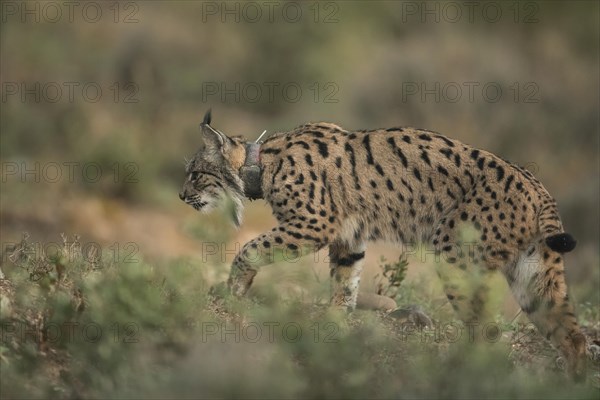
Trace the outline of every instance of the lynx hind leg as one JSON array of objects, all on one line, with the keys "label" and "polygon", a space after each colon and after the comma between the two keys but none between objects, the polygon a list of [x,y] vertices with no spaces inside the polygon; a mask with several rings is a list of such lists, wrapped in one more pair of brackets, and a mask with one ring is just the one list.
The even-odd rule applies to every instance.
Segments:
[{"label": "lynx hind leg", "polygon": [[567,293],[567,287],[565,281],[563,256],[559,253],[552,250],[542,241],[531,245],[528,249],[520,254],[517,261],[506,266],[504,273],[514,295],[520,306],[540,332],[544,336],[560,351],[566,360],[569,373],[577,380],[585,380],[586,354],[586,340],[580,329]]},{"label": "lynx hind leg", "polygon": [[350,244],[340,241],[335,241],[329,247],[331,282],[331,291],[332,295],[331,302],[332,306],[346,309],[348,311],[353,311],[356,306],[361,273],[363,268],[365,252],[366,247],[365,243]]},{"label": "lynx hind leg", "polygon": [[485,319],[485,313],[489,289],[488,282],[490,273],[485,261],[480,257],[472,238],[468,238],[470,232],[465,232],[466,225],[462,225],[458,229],[456,220],[451,216],[443,220],[432,239],[432,243],[436,251],[436,271],[441,280],[447,297],[458,318],[466,324],[477,323]]}]

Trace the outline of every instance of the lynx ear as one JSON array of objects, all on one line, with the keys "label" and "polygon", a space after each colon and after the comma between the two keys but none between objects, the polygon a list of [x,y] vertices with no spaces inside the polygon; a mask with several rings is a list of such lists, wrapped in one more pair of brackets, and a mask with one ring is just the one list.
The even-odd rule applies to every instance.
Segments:
[{"label": "lynx ear", "polygon": [[208,125],[201,124],[202,141],[205,148],[213,150],[221,150],[225,145],[227,138],[221,133],[215,130]]},{"label": "lynx ear", "polygon": [[200,125],[204,147],[211,150],[219,150],[224,151],[227,143],[229,142],[229,138],[219,131],[211,127],[210,124],[212,118],[211,115],[211,110],[209,109],[205,115],[203,121]]}]

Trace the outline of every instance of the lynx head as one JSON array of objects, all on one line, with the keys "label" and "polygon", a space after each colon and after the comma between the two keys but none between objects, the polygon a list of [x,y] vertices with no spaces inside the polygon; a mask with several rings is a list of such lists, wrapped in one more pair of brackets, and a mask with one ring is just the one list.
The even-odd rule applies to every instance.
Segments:
[{"label": "lynx head", "polygon": [[231,215],[236,226],[240,226],[243,208],[242,201],[244,194],[244,185],[238,171],[244,162],[245,152],[242,140],[237,138],[231,138],[210,126],[211,118],[210,109],[205,115],[200,127],[202,138],[202,144],[191,160],[186,163],[186,179],[179,195],[180,199],[200,211],[207,212],[219,205],[229,200],[231,204]]}]

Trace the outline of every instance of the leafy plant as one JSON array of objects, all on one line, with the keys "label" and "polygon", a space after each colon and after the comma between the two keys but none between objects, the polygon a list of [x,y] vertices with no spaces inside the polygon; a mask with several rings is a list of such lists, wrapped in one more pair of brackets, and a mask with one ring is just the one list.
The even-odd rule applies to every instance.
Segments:
[{"label": "leafy plant", "polygon": [[379,266],[382,271],[375,276],[377,283],[377,294],[384,295],[394,298],[398,295],[398,291],[406,276],[408,266],[407,255],[403,252],[399,257],[398,261],[388,263],[385,257],[381,256]]}]

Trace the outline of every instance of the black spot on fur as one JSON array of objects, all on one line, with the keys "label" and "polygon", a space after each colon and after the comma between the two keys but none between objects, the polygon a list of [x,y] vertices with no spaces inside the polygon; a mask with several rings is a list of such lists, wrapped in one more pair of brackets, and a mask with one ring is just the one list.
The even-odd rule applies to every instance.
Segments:
[{"label": "black spot on fur", "polygon": [[436,209],[440,212],[444,211],[443,210],[443,206],[441,202],[437,201],[436,204]]},{"label": "black spot on fur", "polygon": [[422,181],[420,172],[419,171],[417,168],[414,168],[413,173],[416,178],[420,181]]},{"label": "black spot on fur", "polygon": [[507,179],[505,184],[504,191],[506,194],[509,191],[511,184],[513,181],[514,180],[514,176],[512,175],[510,175]]},{"label": "black spot on fur", "polygon": [[483,158],[478,159],[477,164],[479,169],[482,170],[484,169],[484,166],[485,158],[481,157]]},{"label": "black spot on fur", "polygon": [[503,167],[499,166],[496,167],[497,176],[497,180],[498,182],[502,180],[504,176],[504,171]]},{"label": "black spot on fur", "polygon": [[309,144],[307,142],[303,141],[298,141],[296,142],[295,142],[291,145],[298,145],[302,147],[307,150],[311,149],[310,148]]},{"label": "black spot on fur", "polygon": [[268,148],[264,150],[261,152],[264,154],[279,154],[281,151],[281,149],[273,148]]},{"label": "black spot on fur", "polygon": [[320,154],[323,158],[327,158],[329,154],[328,147],[326,143],[317,139],[313,140],[313,142],[318,145],[318,150]]},{"label": "black spot on fur", "polygon": [[433,135],[437,138],[440,139],[446,143],[449,147],[454,147],[454,143],[452,141],[445,137],[441,135]]},{"label": "black spot on fur", "polygon": [[[322,132],[313,130],[308,130],[304,132],[307,133],[308,133],[315,137],[322,138],[325,136]],[[328,130],[329,129],[327,126],[321,125],[315,125],[316,128]]]},{"label": "black spot on fur", "polygon": [[431,177],[428,177],[428,185],[431,191],[433,192],[435,191]]},{"label": "black spot on fur", "polygon": [[446,156],[449,160],[452,155],[453,155],[453,151],[451,149],[447,148],[443,148],[439,150],[439,152]]},{"label": "black spot on fur", "polygon": [[367,163],[371,165],[375,164],[374,163],[374,161],[371,149],[370,142],[370,135],[366,135],[363,140],[363,144],[365,148],[367,155]]},{"label": "black spot on fur", "polygon": [[423,150],[420,157],[427,165],[431,166],[431,164],[427,151]]},{"label": "black spot on fur", "polygon": [[461,161],[460,157],[458,153],[457,152],[454,156],[454,162],[457,167],[460,167],[461,163]]},{"label": "black spot on fur", "polygon": [[387,141],[390,145],[394,151],[396,155],[400,158],[402,163],[405,168],[408,166],[408,161],[406,157],[403,153],[401,149],[397,147],[395,141],[393,137],[391,137],[387,139]]},{"label": "black spot on fur", "polygon": [[314,164],[312,160],[312,156],[311,158],[310,154],[306,154],[305,157],[305,159],[307,163],[309,166],[313,166]]}]

